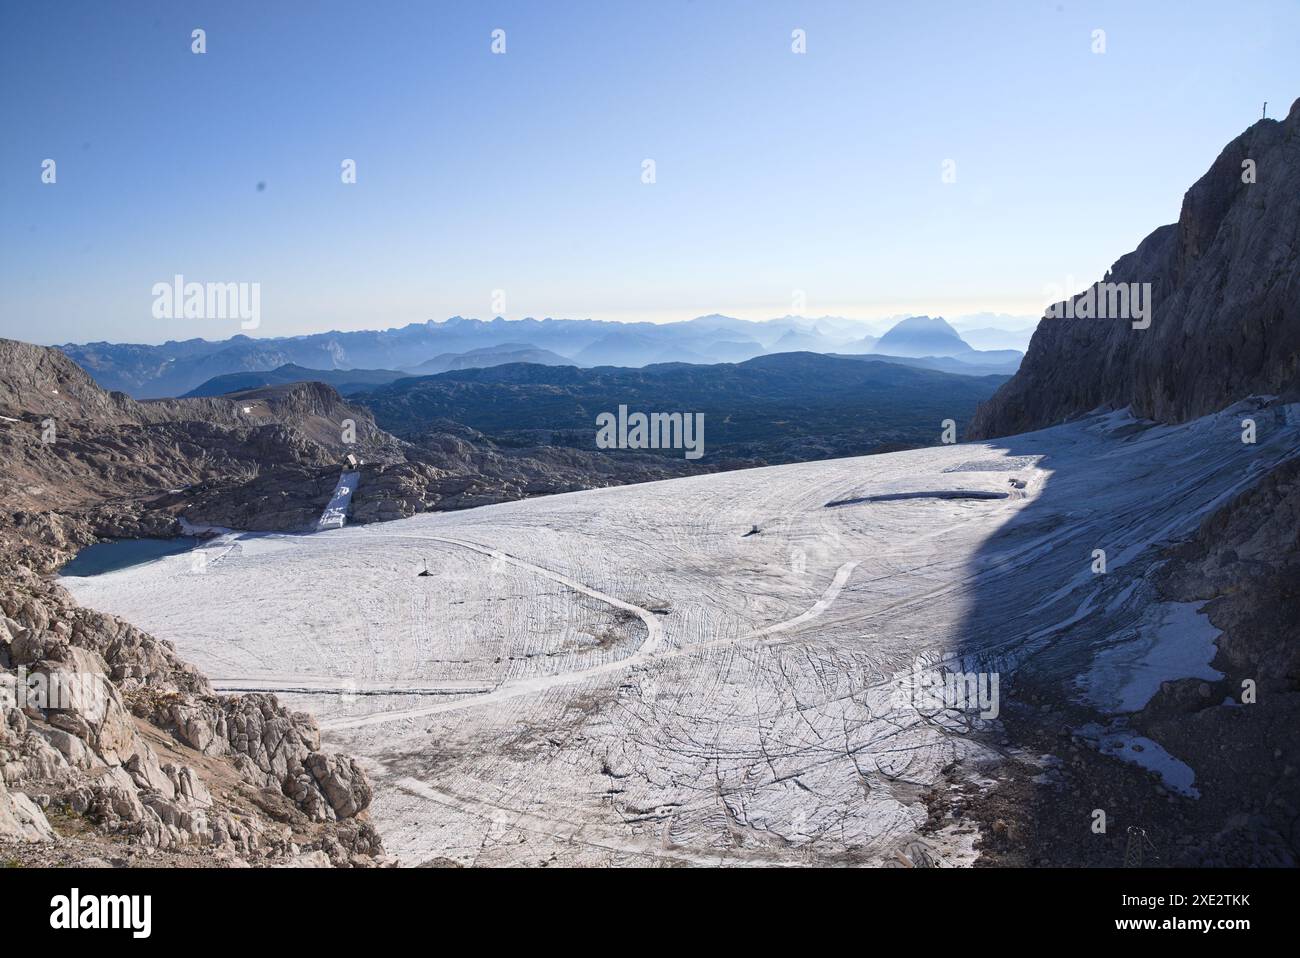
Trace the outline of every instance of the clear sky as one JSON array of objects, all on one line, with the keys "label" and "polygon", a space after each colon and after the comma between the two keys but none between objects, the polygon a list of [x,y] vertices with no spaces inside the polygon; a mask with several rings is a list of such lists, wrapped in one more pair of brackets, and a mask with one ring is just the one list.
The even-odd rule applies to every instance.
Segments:
[{"label": "clear sky", "polygon": [[[95,2],[0,3],[0,335],[40,342],[226,337],[240,330],[228,320],[155,320],[151,287],[180,273],[189,281],[261,283],[261,336],[392,326],[455,315],[490,317],[494,290],[505,290],[504,314],[665,321],[716,311],[756,319],[791,313],[793,290],[805,291],[804,313],[874,317],[896,313],[1039,312],[1048,286],[1090,282],[1153,228],[1176,219],[1183,192],[1267,103],[1275,118],[1300,94],[1300,3],[1290,0],[1087,2],[1076,0],[937,0],[933,2],[711,0],[472,2]],[[192,29],[206,29],[207,53],[191,53]],[[793,29],[806,30],[806,55],[791,52]],[[356,160],[357,183],[340,182],[343,160]],[[505,30],[506,54],[491,52],[491,31]],[[45,158],[57,161],[55,184],[40,182]],[[643,159],[655,160],[655,183],[642,183]],[[955,183],[942,182],[943,161],[955,160]],[[1096,29],[1105,30],[1105,53],[1093,53]]]}]

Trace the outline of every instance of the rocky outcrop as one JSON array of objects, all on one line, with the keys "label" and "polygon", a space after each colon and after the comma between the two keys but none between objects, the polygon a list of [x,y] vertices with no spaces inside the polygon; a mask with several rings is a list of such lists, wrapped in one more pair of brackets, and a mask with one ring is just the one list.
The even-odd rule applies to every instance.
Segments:
[{"label": "rocky outcrop", "polygon": [[[297,863],[305,853],[335,865],[369,865],[384,862],[382,843],[365,816],[373,793],[363,771],[347,757],[321,752],[319,731],[310,715],[285,709],[272,695],[217,697],[201,674],[178,659],[170,646],[117,619],[75,606],[60,587],[18,566],[0,589],[0,839],[20,843],[57,843],[75,833],[155,851],[183,850],[209,863]],[[47,812],[64,824],[69,834],[52,824]]]},{"label": "rocky outcrop", "polygon": [[102,422],[124,422],[133,420],[136,403],[124,394],[102,390],[86,372],[57,350],[9,339],[0,339],[0,398],[0,409],[10,416],[25,412],[35,412],[60,419],[95,419]]},{"label": "rocky outcrop", "polygon": [[1148,328],[1135,328],[1131,317],[1043,318],[1018,373],[978,410],[967,436],[976,439],[1013,434],[1051,425],[1099,407],[1131,406],[1136,415],[1166,422],[1183,421],[1215,411],[1252,394],[1294,397],[1300,389],[1300,99],[1284,121],[1260,120],[1231,142],[1185,196],[1178,223],[1159,228],[1113,266],[1101,283],[1148,284],[1153,307]]},{"label": "rocky outcrop", "polygon": [[10,794],[2,778],[0,778],[0,840],[6,840],[24,842],[38,842],[53,841],[55,834],[44,814],[26,795],[21,792]]}]

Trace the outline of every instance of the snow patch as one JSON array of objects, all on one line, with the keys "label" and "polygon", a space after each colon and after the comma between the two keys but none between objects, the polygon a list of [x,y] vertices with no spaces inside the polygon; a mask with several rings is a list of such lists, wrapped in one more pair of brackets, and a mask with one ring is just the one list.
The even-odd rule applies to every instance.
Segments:
[{"label": "snow patch", "polygon": [[1033,455],[1023,456],[1004,456],[1000,458],[973,460],[942,469],[942,473],[977,472],[1015,472],[1035,467],[1042,457]]},{"label": "snow patch", "polygon": [[1104,754],[1141,767],[1158,775],[1169,789],[1192,798],[1200,798],[1199,790],[1194,786],[1195,774],[1191,767],[1168,752],[1156,742],[1127,728],[1121,720],[1106,727],[1093,723],[1074,729],[1077,737]]},{"label": "snow patch", "polygon": [[317,529],[321,530],[342,528],[346,521],[346,514],[353,494],[358,484],[360,472],[346,472],[341,475],[332,497],[318,521]]},{"label": "snow patch", "polygon": [[1109,714],[1129,713],[1143,709],[1165,681],[1185,678],[1218,679],[1224,675],[1209,664],[1217,652],[1216,640],[1221,634],[1200,611],[1204,603],[1163,603],[1154,607],[1132,637],[1099,653],[1088,672],[1078,677],[1076,683],[1088,701]]}]

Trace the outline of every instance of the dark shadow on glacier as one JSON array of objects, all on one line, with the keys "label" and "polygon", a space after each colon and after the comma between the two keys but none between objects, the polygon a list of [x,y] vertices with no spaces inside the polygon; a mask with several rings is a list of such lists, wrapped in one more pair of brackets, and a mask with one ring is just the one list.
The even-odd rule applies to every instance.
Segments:
[{"label": "dark shadow on glacier", "polygon": [[[1146,695],[1134,682],[1158,686],[1162,668],[1170,679],[1183,676],[1205,647],[1205,636],[1168,623],[1170,605],[1158,595],[1155,579],[1168,546],[1191,535],[1208,514],[1251,484],[1268,466],[1296,453],[1297,433],[1282,407],[1261,408],[1256,404],[1247,412],[1261,423],[1258,445],[1242,444],[1239,407],[1180,426],[1161,426],[1116,413],[1088,415],[1066,425],[971,445],[970,468],[996,470],[999,457],[1022,464],[1032,457],[1050,474],[973,555],[967,567],[963,598],[969,604],[958,629],[950,669],[999,675],[999,719],[973,735],[1003,753],[1009,778],[971,806],[985,809],[984,850],[996,861],[1024,864],[1122,865],[1131,838],[1151,855],[1176,847],[1200,807],[1192,754],[1174,755],[1129,726],[1127,715]],[[1106,832],[1095,830],[1101,812],[1106,816]]]}]

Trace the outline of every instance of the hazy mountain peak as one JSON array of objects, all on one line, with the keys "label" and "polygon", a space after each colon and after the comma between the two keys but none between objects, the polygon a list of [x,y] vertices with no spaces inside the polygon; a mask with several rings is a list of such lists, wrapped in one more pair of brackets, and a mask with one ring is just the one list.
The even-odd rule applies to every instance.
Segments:
[{"label": "hazy mountain peak", "polygon": [[912,316],[901,320],[882,336],[875,346],[875,351],[887,355],[910,356],[950,356],[973,352],[972,347],[964,341],[954,328],[940,317]]}]

